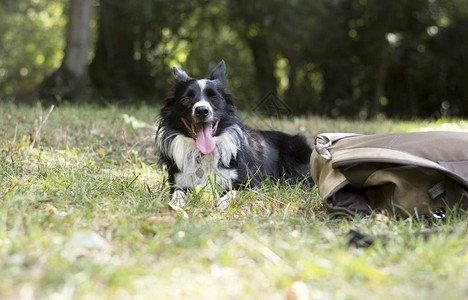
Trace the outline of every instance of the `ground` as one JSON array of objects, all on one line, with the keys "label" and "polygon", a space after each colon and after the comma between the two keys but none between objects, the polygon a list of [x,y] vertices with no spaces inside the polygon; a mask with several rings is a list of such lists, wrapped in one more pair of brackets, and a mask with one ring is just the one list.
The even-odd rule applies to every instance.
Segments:
[{"label": "ground", "polygon": [[[0,299],[88,299],[104,298],[131,299],[366,299],[460,299],[468,296],[468,243],[466,214],[450,216],[446,221],[409,219],[398,220],[381,215],[353,218],[332,214],[324,208],[317,190],[308,191],[287,185],[277,186],[267,183],[263,191],[243,191],[226,211],[217,210],[209,197],[192,196],[192,205],[181,211],[168,210],[169,195],[166,172],[157,166],[152,138],[153,130],[151,125],[159,109],[149,106],[128,108],[61,105],[53,108],[40,106],[18,107],[11,103],[2,103],[0,109]],[[311,141],[318,132],[334,132],[379,133],[426,130],[447,130],[468,131],[468,122],[461,120],[444,120],[403,122],[387,120],[365,121],[332,120],[312,116],[282,120],[254,120],[257,125],[303,134]],[[366,249],[348,248],[346,234],[351,228],[374,236],[385,233],[386,240]],[[413,236],[415,232],[435,231],[427,242]]]}]

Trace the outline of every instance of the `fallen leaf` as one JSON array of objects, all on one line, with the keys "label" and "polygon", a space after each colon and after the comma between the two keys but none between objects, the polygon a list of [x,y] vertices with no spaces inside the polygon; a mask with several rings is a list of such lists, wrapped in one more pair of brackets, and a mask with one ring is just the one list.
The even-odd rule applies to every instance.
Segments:
[{"label": "fallen leaf", "polygon": [[142,233],[151,234],[155,234],[157,231],[159,225],[164,224],[168,224],[173,222],[176,220],[176,216],[173,214],[169,214],[171,215],[153,216],[152,216],[148,218],[142,223],[141,228]]},{"label": "fallen leaf", "polygon": [[101,148],[98,148],[96,151],[98,154],[103,155],[106,153],[105,149]]},{"label": "fallen leaf", "polygon": [[142,224],[140,228],[141,232],[145,234],[156,234],[157,230],[157,218],[154,216],[147,218]]}]

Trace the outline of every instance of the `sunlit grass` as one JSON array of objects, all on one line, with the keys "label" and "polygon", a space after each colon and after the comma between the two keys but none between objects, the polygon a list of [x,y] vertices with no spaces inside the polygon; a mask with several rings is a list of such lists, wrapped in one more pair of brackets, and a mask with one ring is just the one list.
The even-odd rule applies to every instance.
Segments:
[{"label": "sunlit grass", "polygon": [[[0,112],[0,298],[20,299],[29,295],[35,298],[80,299],[109,298],[149,299],[285,299],[287,295],[307,294],[312,299],[413,299],[461,299],[468,293],[468,238],[465,233],[468,225],[465,216],[454,216],[445,222],[435,221],[396,220],[379,217],[351,218],[330,214],[321,203],[317,188],[310,191],[293,186],[266,183],[264,189],[243,191],[226,211],[218,211],[213,203],[200,195],[192,194],[192,204],[181,212],[168,210],[167,174],[158,167],[153,146],[151,125],[158,110],[148,106],[124,109],[114,107],[66,106],[55,107],[39,132],[36,124],[48,114],[50,107],[17,107],[12,104],[1,104]],[[334,132],[379,133],[428,130],[468,130],[468,122],[461,120],[425,121],[362,121],[334,120],[315,117],[285,120],[264,120],[266,129],[273,124],[275,129],[304,134],[311,140],[318,132]],[[370,249],[348,249],[345,236],[351,228],[375,236],[382,234],[388,236]],[[438,232],[427,241],[414,237],[413,233],[424,231]]]}]

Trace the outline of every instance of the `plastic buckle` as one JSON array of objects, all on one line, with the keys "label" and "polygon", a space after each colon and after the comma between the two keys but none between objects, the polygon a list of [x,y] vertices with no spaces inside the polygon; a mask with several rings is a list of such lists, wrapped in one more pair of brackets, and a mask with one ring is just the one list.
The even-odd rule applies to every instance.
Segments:
[{"label": "plastic buckle", "polygon": [[319,155],[327,160],[331,160],[332,159],[332,155],[331,154],[327,149],[328,147],[332,145],[332,143],[330,139],[324,135],[318,135],[315,140],[315,148],[317,152]]}]

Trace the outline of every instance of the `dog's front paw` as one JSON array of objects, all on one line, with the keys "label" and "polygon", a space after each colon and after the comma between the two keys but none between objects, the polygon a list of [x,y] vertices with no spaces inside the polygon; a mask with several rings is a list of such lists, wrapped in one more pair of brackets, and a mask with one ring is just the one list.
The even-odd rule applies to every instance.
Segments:
[{"label": "dog's front paw", "polygon": [[232,201],[237,195],[237,191],[233,190],[232,190],[228,192],[217,201],[216,206],[218,208],[222,210],[223,210],[227,209]]},{"label": "dog's front paw", "polygon": [[168,204],[169,207],[175,210],[179,209],[185,206],[190,203],[190,202],[187,195],[184,191],[179,190],[175,190],[173,194],[171,200]]}]

